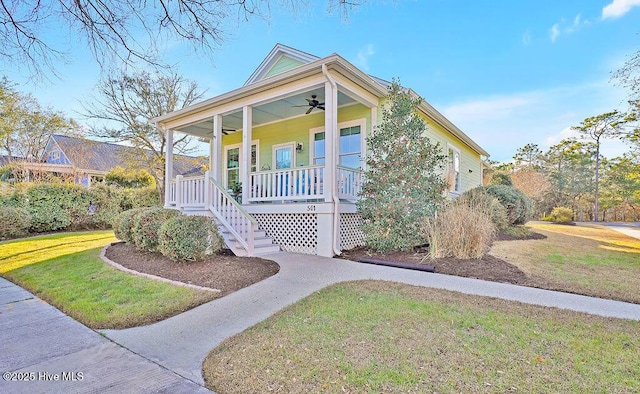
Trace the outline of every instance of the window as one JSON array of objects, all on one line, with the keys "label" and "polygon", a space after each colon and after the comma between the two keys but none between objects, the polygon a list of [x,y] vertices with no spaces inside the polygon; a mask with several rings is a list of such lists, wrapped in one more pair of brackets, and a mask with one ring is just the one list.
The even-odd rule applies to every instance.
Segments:
[{"label": "window", "polygon": [[312,163],[314,165],[321,165],[325,164],[325,132],[318,132],[314,134],[313,154]]},{"label": "window", "polygon": [[352,127],[344,128],[340,129],[339,154],[339,164],[347,167],[356,168],[361,168],[361,163],[360,159],[361,151],[361,130],[360,126],[354,126]]},{"label": "window", "polygon": [[456,148],[449,147],[448,153],[449,161],[448,177],[449,185],[451,192],[460,193],[461,185],[461,172],[460,153]]},{"label": "window", "polygon": [[59,162],[61,157],[60,152],[59,150],[54,150],[49,153],[49,162],[59,164],[58,162]]},{"label": "window", "polygon": [[[241,148],[240,144],[235,144],[233,145],[225,146],[224,163],[224,170],[225,186],[229,188],[240,181],[240,165],[242,158]],[[251,148],[251,163],[250,172],[257,172],[257,164],[259,160],[257,145],[259,144],[258,140],[253,140]]]},{"label": "window", "polygon": [[[362,161],[363,139],[362,132],[365,126],[365,120],[362,119],[354,121],[344,122],[338,125],[339,129],[339,139],[338,164],[342,166],[359,169],[362,168]],[[326,158],[326,135],[323,127],[310,129],[310,141],[311,147],[310,160],[313,165],[321,165],[325,164]]]},{"label": "window", "polygon": [[240,151],[239,147],[231,148],[226,151],[226,161],[225,166],[226,172],[227,188],[231,188],[231,187],[239,182]]}]

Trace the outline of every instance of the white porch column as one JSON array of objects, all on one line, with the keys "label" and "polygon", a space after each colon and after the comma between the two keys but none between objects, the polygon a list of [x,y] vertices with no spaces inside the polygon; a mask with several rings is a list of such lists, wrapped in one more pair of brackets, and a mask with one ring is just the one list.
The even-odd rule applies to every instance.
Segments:
[{"label": "white porch column", "polygon": [[324,189],[324,194],[325,202],[333,202],[333,195],[337,190],[336,178],[339,146],[339,138],[337,135],[337,87],[335,87],[329,82],[325,82],[325,154]]},{"label": "white porch column", "polygon": [[210,170],[213,178],[220,183],[222,183],[222,170],[223,166],[222,145],[222,115],[214,115],[213,120],[213,124],[212,137],[210,145]]},{"label": "white porch column", "polygon": [[252,130],[252,107],[248,106],[243,106],[243,118],[242,141],[241,153],[242,161],[240,164],[240,180],[242,183],[242,204],[248,204],[250,188],[250,177],[249,179],[251,164],[251,152]]},{"label": "white porch column", "polygon": [[[165,173],[164,177],[165,191],[165,195],[164,206],[167,207],[169,206],[170,197],[171,193],[171,183],[173,171],[173,130],[167,128],[165,137],[166,139],[165,164]],[[155,126],[158,128],[160,126]]]}]

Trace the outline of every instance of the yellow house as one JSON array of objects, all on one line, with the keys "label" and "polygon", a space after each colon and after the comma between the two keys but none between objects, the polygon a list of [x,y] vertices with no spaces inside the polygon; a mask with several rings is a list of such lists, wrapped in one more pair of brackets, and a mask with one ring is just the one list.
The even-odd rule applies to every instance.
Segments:
[{"label": "yellow house", "polygon": [[[166,133],[168,146],[172,146],[174,131],[196,136],[210,141],[210,171],[204,176],[167,178],[165,206],[188,213],[211,216],[216,220],[230,249],[239,255],[257,255],[281,250],[330,256],[362,244],[363,237],[355,204],[362,182],[363,159],[366,152],[366,138],[375,128],[390,83],[366,74],[337,54],[321,58],[278,43],[242,87],[191,106],[150,120],[162,132]],[[428,125],[427,138],[439,143],[449,158],[449,168],[446,174],[450,184],[450,197],[482,184],[482,157],[489,154],[424,100],[418,109]],[[168,149],[166,173],[172,174],[173,153]]]}]

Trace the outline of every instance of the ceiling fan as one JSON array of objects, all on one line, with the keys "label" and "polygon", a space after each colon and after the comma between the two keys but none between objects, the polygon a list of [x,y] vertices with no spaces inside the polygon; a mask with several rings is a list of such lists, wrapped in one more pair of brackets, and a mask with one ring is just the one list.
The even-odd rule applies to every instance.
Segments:
[{"label": "ceiling fan", "polygon": [[304,99],[309,103],[306,105],[297,105],[292,107],[305,107],[309,106],[309,109],[304,113],[306,114],[310,114],[313,109],[317,108],[323,110],[325,110],[325,106],[324,108],[325,103],[323,101],[322,103],[317,100],[317,95],[313,94],[312,96],[311,94],[311,99],[307,98]]}]

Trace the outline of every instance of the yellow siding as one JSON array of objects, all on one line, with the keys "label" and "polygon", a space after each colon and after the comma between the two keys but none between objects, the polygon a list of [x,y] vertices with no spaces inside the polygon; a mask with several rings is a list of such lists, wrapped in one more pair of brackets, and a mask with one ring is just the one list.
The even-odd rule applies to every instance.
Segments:
[{"label": "yellow siding", "polygon": [[443,150],[443,154],[447,155],[449,144],[460,151],[461,161],[461,192],[471,189],[482,184],[481,173],[481,156],[470,148],[459,139],[432,121],[425,119],[427,123],[428,127],[426,135],[432,142],[439,143]]},{"label": "yellow siding", "polygon": [[[252,140],[260,140],[259,155],[259,161],[258,168],[262,168],[265,165],[272,167],[272,146],[290,142],[302,143],[304,147],[301,152],[296,152],[296,166],[309,166],[309,143],[310,129],[324,126],[324,111],[315,111],[310,114],[268,125],[256,127],[252,129]],[[367,126],[367,132],[369,132],[371,126],[370,117],[371,113],[369,109],[363,105],[359,104],[338,109],[338,123],[365,118]],[[223,146],[242,143],[242,133],[239,132],[223,136]]]}]

